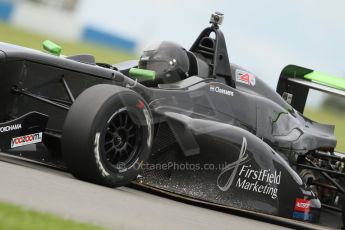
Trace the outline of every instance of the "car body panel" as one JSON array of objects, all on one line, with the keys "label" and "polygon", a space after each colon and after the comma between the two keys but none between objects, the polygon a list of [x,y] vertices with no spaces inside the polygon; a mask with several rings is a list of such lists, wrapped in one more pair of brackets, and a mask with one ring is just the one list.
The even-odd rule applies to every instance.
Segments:
[{"label": "car body panel", "polygon": [[[0,91],[1,101],[0,122],[6,123],[27,116],[31,113],[42,114],[46,119],[43,139],[52,135],[59,141],[68,109],[73,103],[71,96],[77,100],[79,95],[89,87],[100,84],[111,84],[129,88],[142,96],[146,101],[152,113],[157,133],[149,164],[172,164],[180,165],[187,164],[198,165],[204,169],[206,164],[215,166],[213,170],[180,170],[176,169],[162,170],[144,170],[142,180],[145,184],[175,193],[218,204],[290,218],[300,219],[311,222],[318,222],[321,205],[314,193],[304,184],[299,176],[286,161],[286,152],[305,152],[322,147],[334,148],[336,144],[332,126],[322,125],[305,118],[288,104],[275,92],[256,76],[236,65],[231,65],[231,75],[240,77],[235,88],[223,78],[200,78],[196,76],[172,85],[164,85],[160,87],[148,87],[126,75],[128,68],[118,72],[115,68],[105,68],[92,63],[87,64],[67,57],[58,57],[29,49],[0,42]],[[306,200],[310,206],[307,212],[295,212],[297,199]],[[2,146],[8,145],[8,139],[2,139]],[[14,133],[9,138],[15,137],[18,133]]]}]

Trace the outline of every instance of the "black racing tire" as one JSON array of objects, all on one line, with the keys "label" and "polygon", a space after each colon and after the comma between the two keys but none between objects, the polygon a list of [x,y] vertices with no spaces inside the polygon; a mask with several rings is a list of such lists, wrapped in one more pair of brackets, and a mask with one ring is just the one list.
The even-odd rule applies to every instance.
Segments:
[{"label": "black racing tire", "polygon": [[132,90],[114,85],[96,85],[85,90],[76,100],[73,104],[66,117],[63,129],[62,140],[62,150],[63,158],[69,170],[76,178],[98,184],[110,187],[118,187],[129,183],[136,178],[140,170],[140,166],[148,160],[152,143],[153,131],[152,116],[144,99],[138,94]]},{"label": "black racing tire", "polygon": [[[342,211],[342,228],[340,229],[345,229],[345,193],[341,195],[340,200],[340,207]],[[340,177],[338,182],[344,189],[345,187],[345,179],[344,177]]]},{"label": "black racing tire", "polygon": [[316,181],[317,177],[315,173],[315,171],[307,169],[302,169],[299,173],[299,175],[305,184],[309,186],[312,191],[316,194],[319,194],[318,188],[316,186],[312,185],[310,185],[310,182],[315,181]]},{"label": "black racing tire", "polygon": [[342,228],[340,229],[345,229],[345,196],[343,193],[341,205],[342,215]]}]

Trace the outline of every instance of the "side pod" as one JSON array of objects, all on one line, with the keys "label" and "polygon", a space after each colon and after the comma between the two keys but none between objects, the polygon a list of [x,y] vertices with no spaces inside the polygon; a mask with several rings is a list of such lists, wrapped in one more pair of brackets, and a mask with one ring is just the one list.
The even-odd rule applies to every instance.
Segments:
[{"label": "side pod", "polygon": [[[305,185],[297,174],[282,157],[263,141],[248,131],[228,124],[202,119],[198,119],[172,112],[165,112],[164,115],[179,144],[188,142],[193,144],[194,154],[176,154],[171,171],[166,178],[152,174],[144,178],[147,183],[171,192],[223,205],[254,211],[258,211],[293,219],[302,219],[312,222],[318,222],[321,205],[319,200],[315,196]],[[298,199],[305,200],[311,205],[308,212],[295,213],[295,206]],[[185,166],[182,171],[181,165]]]},{"label": "side pod", "polygon": [[43,141],[43,133],[45,130],[48,120],[48,116],[37,112],[31,112],[24,115],[14,120],[7,121],[9,122],[0,123],[0,145],[1,151],[6,151],[11,149],[28,145],[33,144],[39,143]]}]

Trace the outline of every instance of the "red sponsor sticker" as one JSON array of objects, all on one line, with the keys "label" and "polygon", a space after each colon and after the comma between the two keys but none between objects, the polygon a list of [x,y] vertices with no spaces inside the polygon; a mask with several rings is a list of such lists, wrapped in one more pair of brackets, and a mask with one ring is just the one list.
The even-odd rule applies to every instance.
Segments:
[{"label": "red sponsor sticker", "polygon": [[296,201],[294,210],[296,211],[303,212],[309,212],[310,210],[310,200],[300,199],[302,198],[297,198]]},{"label": "red sponsor sticker", "polygon": [[250,76],[247,72],[246,74],[244,74],[240,76],[240,80],[244,82],[249,85],[250,83]]},{"label": "red sponsor sticker", "polygon": [[42,131],[41,133],[37,133],[23,136],[19,137],[12,138],[11,144],[11,148],[19,147],[31,144],[34,144],[42,142]]},{"label": "red sponsor sticker", "polygon": [[140,109],[144,109],[145,105],[145,103],[141,100],[139,100],[136,106],[136,107]]},{"label": "red sponsor sticker", "polygon": [[255,86],[256,82],[256,80],[255,75],[252,74],[243,70],[239,69],[237,69],[235,73],[236,77],[236,81],[247,85],[254,86]]}]

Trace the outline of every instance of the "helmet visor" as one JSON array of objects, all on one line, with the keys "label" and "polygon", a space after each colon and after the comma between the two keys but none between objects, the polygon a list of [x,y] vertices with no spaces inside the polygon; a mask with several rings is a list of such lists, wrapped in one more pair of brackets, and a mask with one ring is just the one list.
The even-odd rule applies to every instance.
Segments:
[{"label": "helmet visor", "polygon": [[160,75],[161,74],[165,73],[169,71],[174,67],[170,65],[169,62],[168,62],[164,60],[151,60],[149,61],[142,58],[139,62],[139,68],[144,69],[152,70],[156,72],[156,74]]}]

